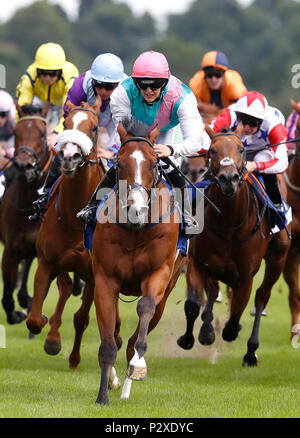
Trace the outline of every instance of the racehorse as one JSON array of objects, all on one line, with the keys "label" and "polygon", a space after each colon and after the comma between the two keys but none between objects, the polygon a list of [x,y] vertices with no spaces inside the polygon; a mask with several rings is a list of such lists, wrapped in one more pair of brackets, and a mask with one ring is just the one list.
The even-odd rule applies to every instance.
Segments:
[{"label": "racehorse", "polygon": [[69,358],[69,364],[71,368],[76,368],[80,360],[80,345],[83,333],[89,322],[89,311],[93,302],[94,284],[90,253],[84,248],[83,237],[84,225],[77,220],[76,215],[88,202],[96,186],[104,174],[103,170],[96,157],[95,145],[97,141],[98,117],[102,103],[99,96],[94,105],[90,106],[83,102],[79,108],[67,101],[66,105],[69,111],[64,123],[65,129],[58,138],[58,146],[62,159],[61,163],[62,175],[60,184],[50,201],[37,237],[37,243],[38,265],[34,280],[34,294],[32,308],[27,318],[27,325],[30,331],[38,335],[47,322],[47,318],[42,313],[42,307],[52,281],[56,276],[59,287],[59,299],[54,313],[49,321],[51,328],[47,335],[44,346],[46,353],[54,355],[61,350],[61,340],[59,330],[63,310],[66,302],[72,292],[72,283],[68,272],[73,272],[85,281],[81,306],[74,316],[75,338],[73,349]]},{"label": "racehorse", "polygon": [[[300,142],[297,140],[296,145],[295,154],[291,161],[287,170],[284,175],[287,191],[287,202],[292,208],[293,219],[292,224],[292,239],[291,246],[288,253],[287,260],[284,271],[284,277],[289,287],[289,303],[291,314],[292,333],[291,336],[295,336],[299,331],[297,328],[298,317],[300,309],[299,273],[298,275],[300,248]],[[292,99],[291,104],[293,109],[300,115],[300,105],[297,105]],[[300,137],[300,119],[298,118],[295,136]]]},{"label": "racehorse", "polygon": [[[119,124],[118,130],[122,144],[117,157],[117,180],[115,192],[108,197],[103,208],[100,212],[94,233],[92,255],[93,269],[95,281],[95,295],[94,299],[101,341],[98,356],[101,373],[101,383],[96,403],[108,405],[108,380],[117,355],[117,347],[114,336],[116,305],[120,294],[142,297],[137,303],[137,312],[139,319],[138,327],[129,340],[127,346],[127,357],[128,369],[121,397],[125,399],[129,397],[132,379],[139,380],[146,378],[147,369],[144,355],[147,349],[147,333],[154,329],[161,317],[169,294],[174,286],[181,271],[185,258],[180,254],[176,257],[176,252],[179,224],[179,217],[171,195],[159,175],[157,157],[153,149],[153,145],[159,133],[158,127],[151,131],[142,130],[143,126],[127,124]],[[137,126],[141,131],[134,130]],[[168,220],[161,220],[164,216]]]},{"label": "racehorse", "polygon": [[210,161],[209,167],[211,180],[206,196],[221,210],[221,214],[216,213],[209,204],[205,206],[204,231],[191,240],[187,273],[187,299],[185,303],[185,311],[187,322],[186,333],[178,339],[178,345],[185,349],[191,349],[194,342],[193,327],[200,310],[200,298],[204,287],[207,295],[207,303],[201,316],[203,321],[198,338],[200,343],[208,345],[215,341],[213,322],[213,306],[218,291],[217,280],[221,281],[232,288],[229,319],[222,332],[223,339],[229,342],[235,340],[241,327],[239,322],[251,294],[253,279],[265,257],[265,272],[263,282],[257,290],[255,298],[256,315],[246,354],[243,359],[243,365],[253,366],[257,365],[257,357],[255,353],[259,345],[259,331],[261,314],[269,299],[273,286],[283,271],[290,242],[285,229],[273,236],[271,236],[265,206],[261,205],[246,179],[246,166],[244,146],[239,136],[243,132],[240,125],[236,131],[216,134],[209,128],[206,128],[212,140],[209,151]]},{"label": "racehorse", "polygon": [[43,110],[38,110],[30,105],[22,107],[16,105],[19,117],[15,130],[15,151],[10,170],[14,170],[14,178],[5,192],[1,204],[1,219],[0,224],[1,236],[4,246],[4,250],[2,258],[2,270],[4,289],[2,303],[7,316],[7,323],[12,324],[19,323],[26,318],[26,314],[15,310],[13,292],[17,282],[19,263],[24,260],[23,265],[22,283],[18,295],[19,304],[26,309],[30,309],[32,299],[28,293],[26,285],[29,268],[36,254],[35,243],[39,227],[38,223],[29,221],[28,217],[32,211],[32,203],[38,196],[37,190],[42,186],[51,160],[51,156],[46,143],[46,115],[50,106],[45,106]]}]

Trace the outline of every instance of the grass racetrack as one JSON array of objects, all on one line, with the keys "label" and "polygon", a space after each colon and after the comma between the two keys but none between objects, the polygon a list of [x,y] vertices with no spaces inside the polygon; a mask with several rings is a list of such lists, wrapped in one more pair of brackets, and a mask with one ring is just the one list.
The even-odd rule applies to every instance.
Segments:
[{"label": "grass racetrack", "polygon": [[[145,381],[133,382],[129,400],[123,402],[120,398],[121,390],[109,392],[110,406],[104,407],[95,404],[100,382],[100,371],[97,354],[100,343],[94,304],[90,313],[90,323],[84,334],[81,351],[81,361],[76,371],[69,370],[68,359],[74,339],[73,315],[80,305],[80,297],[71,296],[66,306],[61,329],[62,351],[56,356],[47,356],[42,347],[49,327],[48,323],[36,338],[29,341],[25,321],[12,327],[7,324],[2,305],[0,311],[0,323],[6,327],[6,348],[0,348],[0,417],[6,418],[201,418],[299,418],[300,394],[299,388],[300,368],[300,349],[292,347],[290,340],[290,313],[288,305],[288,291],[282,277],[274,287],[268,307],[268,317],[262,317],[260,336],[260,346],[258,350],[259,366],[254,368],[242,368],[242,361],[253,322],[249,312],[253,305],[255,288],[241,320],[242,328],[236,341],[229,343],[222,340],[221,331],[227,318],[227,299],[223,293],[223,304],[216,303],[214,309],[216,333],[216,341],[211,347],[200,346],[197,339],[201,321],[197,320],[194,333],[196,343],[191,351],[184,351],[177,346],[177,339],[185,330],[184,302],[185,298],[185,276],[181,275],[175,288],[169,297],[165,311],[160,323],[148,338],[148,350],[145,356],[148,368],[148,376]],[[123,385],[126,369],[125,350],[128,339],[135,329],[137,321],[136,302],[128,304],[120,302],[120,310],[122,322],[121,331],[123,345],[118,354],[116,369]],[[56,283],[52,283],[43,311],[49,318],[54,310],[57,298]],[[33,279],[36,261],[32,268],[28,290],[33,294]],[[255,278],[255,286],[261,277],[261,270]]]}]

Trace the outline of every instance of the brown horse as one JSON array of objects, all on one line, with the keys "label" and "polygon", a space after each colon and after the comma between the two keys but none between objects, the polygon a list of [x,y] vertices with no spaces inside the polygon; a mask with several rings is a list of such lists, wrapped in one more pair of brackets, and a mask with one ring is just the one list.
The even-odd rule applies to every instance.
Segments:
[{"label": "brown horse", "polygon": [[[298,275],[300,248],[300,144],[299,140],[296,144],[295,154],[290,163],[289,167],[284,176],[287,192],[287,202],[292,208],[293,219],[292,224],[292,241],[284,271],[284,277],[289,287],[289,304],[291,312],[292,333],[292,337],[300,331],[297,327],[300,305],[299,274]],[[293,109],[300,115],[300,105],[297,105],[292,99],[291,104]],[[300,119],[298,118],[296,130],[296,137],[300,137]]]},{"label": "brown horse", "polygon": [[[108,379],[117,356],[117,347],[114,337],[116,306],[120,291],[125,295],[142,296],[137,305],[139,323],[135,332],[128,341],[127,350],[128,369],[121,398],[129,398],[131,379],[140,380],[146,378],[146,366],[144,355],[147,349],[147,335],[158,323],[162,315],[168,295],[174,286],[181,271],[184,259],[181,254],[176,258],[179,218],[170,194],[159,177],[157,157],[152,147],[159,133],[158,127],[149,134],[146,130],[136,138],[134,127],[120,125],[118,129],[122,143],[117,159],[117,189],[106,202],[106,207],[100,212],[94,234],[92,256],[95,285],[95,303],[101,342],[98,358],[101,369],[101,383],[96,403],[108,405]],[[110,213],[115,200],[116,205],[114,214]],[[158,218],[167,217],[166,222]],[[105,220],[108,216],[111,220]]]},{"label": "brown horse", "polygon": [[68,272],[74,272],[85,281],[81,308],[74,314],[75,338],[73,350],[69,358],[70,367],[76,368],[80,360],[80,345],[83,333],[89,322],[89,311],[93,301],[94,283],[90,253],[83,245],[83,226],[76,217],[76,213],[86,205],[99,181],[104,173],[96,158],[95,146],[97,139],[98,117],[102,101],[98,96],[93,107],[83,102],[79,108],[67,101],[67,106],[69,113],[64,122],[65,130],[58,137],[58,147],[60,147],[62,176],[59,188],[53,196],[39,231],[37,241],[38,265],[34,280],[34,294],[32,308],[27,319],[27,326],[33,333],[39,334],[48,320],[42,313],[42,307],[52,281],[57,276],[59,288],[59,299],[56,309],[49,322],[51,327],[46,339],[44,347],[47,354],[57,354],[61,348],[61,342],[59,330],[63,308],[72,291],[72,283]]},{"label": "brown horse", "polygon": [[51,155],[46,144],[46,117],[48,106],[38,113],[36,109],[31,106],[17,107],[19,118],[15,131],[15,152],[10,170],[14,176],[2,199],[1,208],[1,220],[0,224],[1,236],[4,246],[2,261],[2,271],[4,287],[4,292],[2,302],[9,324],[19,323],[26,318],[26,314],[15,310],[14,305],[13,292],[17,284],[18,270],[19,263],[24,260],[23,282],[18,294],[19,304],[26,309],[30,308],[32,298],[27,294],[26,281],[31,263],[36,255],[35,245],[39,224],[28,220],[28,216],[32,211],[32,203],[38,196],[37,190],[42,186],[51,161]]},{"label": "brown horse", "polygon": [[205,222],[204,231],[192,240],[190,246],[187,273],[188,296],[185,305],[187,324],[186,333],[178,339],[178,345],[186,349],[192,348],[194,342],[193,331],[194,322],[199,313],[201,293],[205,287],[207,295],[207,302],[202,315],[203,324],[198,337],[200,343],[208,345],[214,342],[215,336],[213,325],[213,306],[217,293],[217,280],[221,281],[232,288],[232,294],[230,306],[230,316],[222,332],[223,339],[227,341],[235,340],[241,327],[239,322],[251,294],[253,278],[259,269],[265,256],[266,266],[263,282],[256,292],[255,300],[256,312],[252,333],[248,341],[248,349],[242,364],[253,366],[257,364],[257,357],[255,353],[259,345],[259,330],[261,314],[269,299],[273,286],[283,271],[290,242],[285,229],[273,236],[271,234],[265,209],[259,202],[246,180],[244,146],[239,137],[242,127],[238,127],[238,131],[216,134],[208,130],[212,139],[210,149],[210,169],[212,181],[206,195],[220,208],[221,214],[216,213],[209,204],[205,206]]}]

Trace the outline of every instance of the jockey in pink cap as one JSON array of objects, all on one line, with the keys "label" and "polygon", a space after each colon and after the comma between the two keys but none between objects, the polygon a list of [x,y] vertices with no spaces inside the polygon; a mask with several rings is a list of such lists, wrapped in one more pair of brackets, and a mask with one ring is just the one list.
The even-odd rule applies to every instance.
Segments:
[{"label": "jockey in pink cap", "polygon": [[[132,75],[123,81],[113,94],[111,100],[111,108],[113,120],[117,129],[119,122],[133,119],[145,125],[150,132],[156,125],[161,130],[154,148],[159,158],[170,157],[171,161],[179,167],[183,157],[209,147],[210,141],[205,131],[202,119],[198,111],[196,98],[189,88],[177,78],[170,74],[168,62],[164,54],[153,51],[149,51],[141,54],[136,60],[133,66]],[[195,235],[199,232],[199,226],[191,214],[191,207],[188,197],[184,178],[170,165],[160,161],[162,167],[172,185],[180,190],[183,202],[182,211],[182,219],[184,232],[187,237]],[[100,188],[113,188],[116,180],[116,170],[113,166],[107,173],[96,190],[88,205],[78,213],[76,217],[88,224],[93,218],[99,201],[97,194]],[[175,127],[180,127],[182,138],[178,143],[175,138]]]}]

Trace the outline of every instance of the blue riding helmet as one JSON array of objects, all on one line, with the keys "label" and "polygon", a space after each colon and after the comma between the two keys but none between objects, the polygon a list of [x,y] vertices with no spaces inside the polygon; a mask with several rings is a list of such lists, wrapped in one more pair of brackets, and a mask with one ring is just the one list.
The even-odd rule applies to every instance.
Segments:
[{"label": "blue riding helmet", "polygon": [[102,82],[115,83],[122,81],[124,72],[124,67],[122,62],[120,58],[113,54],[109,53],[105,53],[97,56],[93,62],[91,68],[91,74],[92,78],[98,82]]}]

